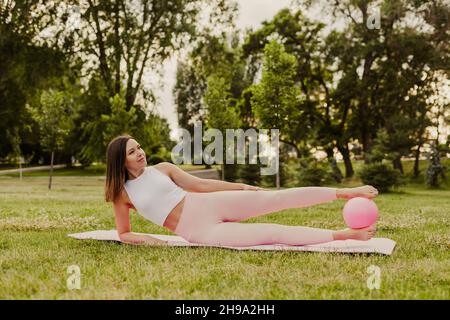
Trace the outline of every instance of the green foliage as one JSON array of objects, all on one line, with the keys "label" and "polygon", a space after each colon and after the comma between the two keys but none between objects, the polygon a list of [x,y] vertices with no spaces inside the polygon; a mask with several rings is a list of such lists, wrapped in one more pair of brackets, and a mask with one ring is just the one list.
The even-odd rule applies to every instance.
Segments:
[{"label": "green foliage", "polygon": [[321,164],[316,161],[311,164],[307,168],[302,167],[300,168],[298,178],[299,176],[299,186],[321,186],[330,182],[331,179],[330,174],[327,169],[324,168]]},{"label": "green foliage", "polygon": [[114,97],[109,99],[110,103],[111,111],[109,115],[102,115],[103,126],[106,128],[103,134],[104,145],[106,145],[116,136],[126,133],[131,134],[143,147],[147,154],[149,163],[154,164],[164,161],[171,161],[170,152],[167,148],[171,148],[172,144],[168,142],[170,133],[167,123],[158,119],[157,117],[153,116],[146,119],[139,118],[138,107],[132,106],[127,111],[125,99],[119,95],[115,95]]},{"label": "green foliage", "polygon": [[[174,92],[176,96],[177,110],[179,114],[179,126],[189,130],[193,135],[193,126],[194,120],[203,122],[205,130],[213,128],[221,131],[223,137],[226,138],[226,129],[235,129],[239,128],[245,131],[248,127],[249,118],[241,117],[240,100],[242,92],[252,83],[246,78],[246,61],[242,59],[238,43],[237,34],[234,34],[230,45],[225,33],[219,35],[207,34],[197,43],[189,57],[189,61],[179,63],[177,71],[177,82]],[[220,170],[224,169],[224,176],[227,181],[235,181],[240,178],[239,173],[242,165],[234,164],[223,164]],[[207,112],[200,112],[203,108]]]},{"label": "green foliage", "polygon": [[225,177],[225,181],[234,182],[238,182],[236,181],[240,178],[239,175],[239,166],[241,165],[235,164],[224,164],[220,167],[219,172],[220,176],[222,172],[222,168],[224,168],[225,172],[224,177]]},{"label": "green foliage", "polygon": [[[249,139],[245,139],[245,164],[225,165],[225,176],[231,176],[235,182],[237,181],[248,184],[253,185],[260,185],[261,181],[263,180],[260,171],[263,165],[260,163],[257,153],[252,160],[252,164],[250,161],[250,153],[249,151],[250,147],[250,143]],[[235,152],[235,159],[237,159],[237,152]],[[256,159],[256,163],[254,163]]]},{"label": "green foliage", "polygon": [[75,156],[83,165],[87,166],[92,162],[101,160],[105,157],[106,147],[104,143],[103,133],[106,129],[106,124],[102,119],[102,115],[108,115],[111,111],[111,107],[107,90],[99,78],[101,77],[97,75],[90,78],[87,88],[81,96],[78,112],[74,116],[75,127],[69,138],[72,149]]},{"label": "green foliage", "polygon": [[115,137],[124,133],[131,133],[135,131],[137,124],[137,120],[136,109],[133,105],[126,111],[126,102],[124,98],[117,94],[109,99],[110,107],[111,109],[109,114],[103,114],[101,117],[101,121],[103,122],[105,129],[102,133],[103,133],[103,140],[105,146]]},{"label": "green foliage", "polygon": [[371,185],[378,189],[380,193],[383,192],[388,192],[390,188],[395,187],[401,184],[400,173],[396,170],[389,167],[383,163],[374,163],[370,164],[367,164],[362,167],[359,173],[360,178],[364,184]]},{"label": "green foliage", "polygon": [[[251,102],[254,113],[260,127],[265,128],[273,128],[279,130],[280,140],[291,141],[293,140],[298,142],[298,136],[299,128],[295,125],[303,113],[299,110],[298,105],[301,94],[300,88],[295,84],[295,77],[297,65],[296,57],[286,52],[284,46],[273,40],[264,47],[264,58],[262,76],[261,82],[251,87]],[[287,183],[283,169],[280,167],[280,174],[275,177],[280,179],[280,185]]]},{"label": "green foliage", "polygon": [[[297,174],[296,170],[298,167],[296,164],[298,163],[297,159],[292,159],[288,151],[292,151],[291,150],[290,146],[282,142],[279,149],[279,172],[280,186],[285,187],[294,186],[297,181]],[[272,180],[274,181],[274,185],[276,188],[276,183],[275,176],[272,176]]]},{"label": "green foliage", "polygon": [[279,128],[283,133],[283,129],[289,127],[289,119],[295,116],[297,109],[295,108],[297,100],[300,94],[299,88],[295,84],[294,77],[297,64],[295,57],[293,55],[286,53],[283,46],[275,41],[272,41],[266,45],[264,52],[264,58],[262,78],[261,82],[253,87],[252,103],[256,116],[261,122],[261,126],[265,128]]},{"label": "green foliage", "polygon": [[19,129],[18,127],[14,127],[7,130],[6,135],[10,142],[11,142],[12,148],[11,156],[14,163],[20,161],[21,154],[21,150],[20,146],[21,142],[21,138],[19,133]]},{"label": "green foliage", "polygon": [[[444,1],[378,1],[382,16],[380,29],[370,29],[354,17],[366,17],[371,14],[371,6],[359,1],[322,2],[323,10],[343,15],[343,31],[324,32],[325,25],[306,18],[300,5],[297,10],[283,9],[258,29],[247,35],[242,46],[235,31],[230,42],[220,25],[232,25],[236,3],[222,0],[113,2],[102,0],[86,5],[85,1],[69,1],[80,6],[80,29],[75,31],[66,28],[67,13],[56,9],[65,7],[66,2],[59,1],[10,1],[0,9],[0,135],[7,137],[0,142],[0,157],[18,153],[13,149],[17,143],[23,154],[41,156],[39,134],[40,127],[25,108],[26,103],[36,109],[41,101],[40,91],[44,88],[63,88],[61,79],[83,67],[83,79],[89,82],[82,91],[83,98],[72,115],[75,124],[61,147],[69,155],[73,154],[84,164],[104,158],[105,142],[115,135],[128,131],[141,141],[155,161],[167,157],[172,143],[169,138],[169,128],[165,120],[146,112],[155,100],[152,90],[143,87],[144,71],[158,66],[173,53],[188,43],[193,48],[188,61],[179,68],[175,92],[181,128],[191,128],[190,120],[203,118],[205,103],[209,113],[207,121],[210,127],[234,127],[238,119],[242,127],[278,128],[281,138],[298,149],[303,145],[338,147],[349,165],[351,154],[344,148],[353,139],[358,139],[370,161],[397,160],[423,144],[432,109],[440,99],[430,99],[439,92],[433,89],[439,79],[448,79],[449,51],[449,5]],[[433,164],[429,169],[430,184],[434,184],[442,169]],[[198,23],[206,3],[211,9],[207,26]],[[43,38],[38,36],[45,28],[56,31],[53,37]],[[264,66],[261,83],[252,86],[261,67],[261,60]],[[332,168],[336,181],[340,180],[339,173]],[[82,77],[77,75],[74,83]]]},{"label": "green foliage", "polygon": [[342,181],[343,177],[342,173],[337,164],[337,162],[335,158],[333,157],[329,162],[330,166],[330,170],[329,172],[330,176],[334,179],[335,182],[339,183]]},{"label": "green foliage", "polygon": [[171,159],[170,152],[175,145],[175,142],[170,139],[170,128],[167,120],[166,119],[154,114],[149,114],[148,117],[142,120],[139,120],[139,124],[134,132],[134,137],[147,149],[145,149],[148,156],[154,153],[159,155],[168,162]]},{"label": "green foliage", "polygon": [[234,109],[230,107],[230,84],[225,77],[217,74],[213,74],[208,79],[207,90],[204,97],[205,103],[208,109],[207,121],[208,127],[221,130],[223,135],[225,136],[225,128],[233,129],[239,127],[239,119]]},{"label": "green foliage", "polygon": [[[122,127],[118,116],[111,115],[109,99],[118,94],[125,98],[127,112],[136,107],[137,120],[143,125],[135,133],[144,136],[143,132],[153,132],[151,137],[145,136],[152,148],[157,144],[163,144],[166,150],[170,149],[169,128],[158,119],[145,115],[150,103],[155,101],[153,91],[143,85],[144,69],[156,70],[160,64],[177,50],[201,37],[206,26],[223,26],[232,23],[236,9],[236,3],[219,0],[208,1],[196,0],[117,2],[113,3],[103,0],[91,3],[84,1],[40,1],[9,1],[0,6],[0,108],[0,134],[4,135],[9,127],[18,126],[24,153],[36,153],[40,158],[41,152],[38,137],[38,127],[28,112],[24,112],[26,104],[33,105],[38,104],[40,97],[34,98],[41,88],[56,87],[65,72],[83,69],[83,79],[88,81],[79,104],[80,108],[74,115],[75,126],[67,138],[64,152],[74,156],[86,165],[104,157],[104,136],[111,136]],[[0,158],[12,152],[12,142],[5,139],[0,144]],[[75,16],[69,16],[72,5],[80,11],[73,28],[67,24]],[[113,117],[114,128],[108,128],[102,120],[102,115]],[[143,120],[148,119],[160,132],[155,134]],[[209,19],[200,27],[198,23],[200,16]],[[203,9],[206,2],[211,6],[206,17]],[[134,101],[141,97],[142,105],[138,106]],[[50,36],[42,36],[44,29]],[[80,76],[72,81],[77,82]]]},{"label": "green foliage", "polygon": [[168,162],[172,162],[171,155],[170,151],[168,150],[163,146],[162,146],[158,148],[156,153],[151,153],[148,159],[148,163],[151,164],[157,164],[157,163],[166,161]]},{"label": "green foliage", "polygon": [[373,146],[369,154],[365,155],[370,162],[382,162],[383,159],[389,160],[393,160],[397,155],[398,157],[398,152],[392,151],[388,148],[390,137],[386,130],[387,129],[380,129],[377,134],[377,136],[374,140]]},{"label": "green foliage", "polygon": [[221,131],[224,143],[222,150],[215,150],[218,152],[222,152],[224,162],[221,166],[220,174],[222,174],[221,170],[224,170],[224,178],[228,181],[235,181],[238,177],[238,164],[226,164],[227,149],[226,148],[226,129],[236,129],[240,127],[240,121],[237,113],[231,103],[231,88],[230,79],[227,74],[222,74],[218,72],[208,76],[207,87],[204,99],[205,104],[207,108],[206,123],[208,129],[216,129]]},{"label": "green foliage", "polygon": [[238,174],[240,182],[247,184],[254,185],[260,185],[261,181],[261,177],[260,170],[262,166],[261,164],[249,164],[247,160],[245,165],[240,165],[239,168]]},{"label": "green foliage", "polygon": [[[0,130],[0,134],[5,138],[0,141],[0,159],[17,152],[13,150],[16,141],[11,141],[6,137],[13,137],[13,132],[7,135],[7,131],[11,131],[15,127],[19,128],[17,133],[20,137],[20,147],[24,156],[28,158],[42,154],[40,149],[38,128],[25,105],[38,105],[41,91],[50,87],[57,88],[63,75],[68,73],[66,58],[58,48],[43,46],[33,43],[32,39],[38,29],[37,23],[38,15],[30,15],[29,12],[35,12],[29,7],[34,5],[36,1],[28,2],[19,1],[14,3],[11,7],[0,5]],[[45,18],[50,18],[50,12]],[[8,9],[12,11],[7,13]]]},{"label": "green foliage", "polygon": [[[252,84],[246,76],[246,61],[242,58],[236,32],[233,36],[230,45],[226,34],[215,35],[211,32],[203,35],[195,45],[187,60],[178,62],[177,73],[177,79],[174,89],[175,100],[179,117],[179,126],[188,130],[193,135],[193,120],[204,122],[211,128],[232,128],[246,124],[237,122],[236,115],[240,110],[239,102],[241,98],[242,91]],[[208,113],[203,113],[201,109],[207,109]]]},{"label": "green foliage", "polygon": [[408,155],[415,144],[414,140],[411,137],[410,133],[414,131],[420,124],[404,116],[392,115],[389,120],[392,125],[389,131],[385,128],[381,128],[377,130],[376,138],[374,139],[372,148],[369,153],[366,155],[370,162],[380,162],[383,160],[391,160],[397,159],[402,156]]},{"label": "green foliage", "polygon": [[201,16],[210,20],[199,27],[200,14],[205,13],[203,9],[206,1],[202,0],[189,1],[185,0],[163,1],[156,0],[131,2],[125,1],[112,3],[109,1],[101,0],[81,7],[79,28],[87,31],[82,33],[78,32],[79,41],[73,44],[83,58],[89,57],[96,62],[93,68],[91,63],[86,65],[91,75],[100,75],[99,79],[107,90],[109,98],[124,91],[127,108],[133,106],[139,93],[143,95],[146,103],[155,99],[152,90],[143,86],[143,71],[148,68],[155,69],[176,51],[197,40],[205,26],[215,23],[219,25],[228,25],[234,16],[234,3],[217,0],[208,1],[209,8],[208,15]]},{"label": "green foliage", "polygon": [[43,149],[50,152],[59,150],[64,146],[65,140],[73,126],[71,115],[70,105],[66,97],[65,92],[49,89],[41,92],[40,107],[34,108],[28,105],[27,107],[34,120],[38,123],[41,137],[40,143]]},{"label": "green foliage", "polygon": [[176,105],[176,109],[178,117],[178,126],[189,131],[193,136],[194,130],[194,125],[189,122],[196,116],[198,120],[203,122],[203,117],[200,113],[202,106],[202,98],[204,95],[207,87],[206,80],[203,74],[201,73],[190,63],[179,61],[177,66],[176,81],[173,91],[174,99]]},{"label": "green foliage", "polygon": [[437,147],[435,142],[430,144],[430,150],[427,154],[428,166],[425,172],[425,181],[427,186],[435,188],[439,187],[441,183],[440,181],[440,177],[445,178],[445,174],[447,167],[441,164],[440,159],[440,152],[438,147]]},{"label": "green foliage", "polygon": [[240,99],[236,103],[236,107],[239,117],[245,128],[256,127],[256,118],[252,106],[251,99],[253,95],[252,88],[251,86],[243,90]]},{"label": "green foliage", "polygon": [[[70,141],[74,147],[78,160],[84,165],[88,165],[95,161],[105,161],[106,147],[110,140],[115,136],[127,133],[135,137],[143,147],[148,157],[154,154],[159,153],[161,157],[167,160],[169,159],[167,150],[171,150],[174,144],[170,139],[170,128],[166,119],[164,119],[152,113],[144,112],[142,106],[138,105],[134,105],[127,107],[125,101],[126,99],[123,94],[118,94],[112,97],[108,97],[106,90],[101,82],[93,80],[90,83],[90,90],[84,94],[82,104],[75,120],[77,125],[72,133]],[[164,146],[166,151],[157,151]]]}]

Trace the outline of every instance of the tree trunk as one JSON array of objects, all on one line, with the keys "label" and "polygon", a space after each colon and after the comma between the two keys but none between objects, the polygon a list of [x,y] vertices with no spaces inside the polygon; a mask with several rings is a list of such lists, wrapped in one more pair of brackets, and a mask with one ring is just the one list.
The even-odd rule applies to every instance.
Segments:
[{"label": "tree trunk", "polygon": [[367,156],[369,153],[371,149],[371,143],[368,130],[369,129],[366,128],[362,129],[362,140],[363,152],[364,162],[365,164],[369,164],[369,157]]},{"label": "tree trunk", "polygon": [[277,170],[276,175],[276,189],[279,190],[280,188],[280,170]]},{"label": "tree trunk", "polygon": [[331,147],[325,147],[324,149],[327,155],[328,162],[331,162],[333,160],[334,156],[333,148]]},{"label": "tree trunk", "polygon": [[325,150],[327,154],[328,163],[329,163],[331,170],[333,174],[333,178],[334,178],[336,182],[340,183],[342,178],[342,173],[337,165],[337,163],[334,157],[333,147],[329,147],[327,148],[325,148]]},{"label": "tree trunk", "polygon": [[346,142],[344,145],[340,146],[339,145],[337,146],[340,153],[342,154],[344,162],[345,168],[346,174],[345,172],[345,177],[348,178],[352,177],[354,175],[354,171],[352,165],[350,157],[350,153]]},{"label": "tree trunk", "polygon": [[225,164],[221,164],[221,180],[224,181],[225,181]]},{"label": "tree trunk", "polygon": [[115,49],[115,93],[120,95],[121,87],[120,67],[121,63],[121,47],[120,40],[119,27],[120,23],[119,12],[119,3],[120,2],[116,1],[114,10],[115,18],[114,26],[115,42],[114,51]]},{"label": "tree trunk", "polygon": [[53,169],[54,155],[54,151],[52,151],[51,156],[51,166],[50,170],[49,183],[48,187],[49,191],[51,189],[52,179]]},{"label": "tree trunk", "polygon": [[403,167],[401,161],[401,156],[398,157],[393,160],[393,165],[394,169],[398,169],[402,175],[404,174]]},{"label": "tree trunk", "polygon": [[414,178],[418,178],[420,174],[419,167],[419,159],[420,153],[421,143],[420,143],[417,148],[415,155],[414,169],[414,173],[413,174]]}]

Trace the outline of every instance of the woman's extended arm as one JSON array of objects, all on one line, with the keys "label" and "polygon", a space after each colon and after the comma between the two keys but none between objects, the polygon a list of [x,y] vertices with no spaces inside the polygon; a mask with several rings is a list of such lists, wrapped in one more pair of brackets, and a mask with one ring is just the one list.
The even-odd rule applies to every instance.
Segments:
[{"label": "woman's extended arm", "polygon": [[209,192],[229,190],[270,190],[263,188],[252,186],[242,183],[236,183],[212,179],[203,179],[192,175],[179,168],[179,167],[169,162],[162,162],[157,165],[166,167],[170,175],[170,178],[179,186],[185,190],[195,192]]},{"label": "woman's extended arm", "polygon": [[117,230],[121,242],[131,244],[163,245],[168,243],[167,242],[147,235],[138,234],[131,232],[131,228],[129,216],[129,208],[124,201],[118,201],[113,204],[115,215],[116,230]]}]

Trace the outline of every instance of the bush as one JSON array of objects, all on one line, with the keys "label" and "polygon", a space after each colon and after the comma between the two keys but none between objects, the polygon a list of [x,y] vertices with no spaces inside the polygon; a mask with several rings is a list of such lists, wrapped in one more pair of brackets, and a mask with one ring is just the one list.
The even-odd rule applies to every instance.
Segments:
[{"label": "bush", "polygon": [[299,178],[299,185],[302,186],[321,186],[329,182],[330,180],[330,176],[328,171],[318,166],[313,166],[311,167],[306,168],[302,168],[300,169]]},{"label": "bush", "polygon": [[382,163],[374,163],[372,164],[364,165],[360,171],[359,176],[364,184],[372,185],[373,187],[377,188],[380,193],[389,191],[391,187],[400,185],[402,182],[400,178],[400,174],[397,170],[393,169]]},{"label": "bush", "polygon": [[246,184],[255,185],[260,185],[261,183],[261,176],[260,171],[262,166],[259,164],[244,164],[242,165],[238,165],[238,173],[239,181]]},{"label": "bush", "polygon": [[448,168],[440,163],[440,152],[439,147],[436,146],[436,143],[432,143],[430,147],[431,151],[427,153],[428,166],[425,172],[426,185],[429,187],[439,187],[441,182],[439,178],[441,175],[444,180],[445,178],[445,172]]},{"label": "bush", "polygon": [[163,157],[157,154],[153,155],[151,155],[148,159],[148,164],[153,165],[158,164],[158,163],[167,161],[166,158]]},{"label": "bush", "polygon": [[337,162],[335,158],[334,158],[329,162],[330,166],[330,167],[328,171],[329,175],[334,181],[334,182],[341,183],[341,182],[343,178],[342,172],[340,170],[337,164]]},{"label": "bush", "polygon": [[147,159],[149,164],[153,165],[162,162],[172,162],[171,155],[170,157],[170,152],[167,151],[165,147],[159,147],[157,152],[156,153],[152,153]]},{"label": "bush", "polygon": [[[224,165],[225,175],[224,174],[225,181],[233,182],[237,182],[238,178],[238,164],[226,164]],[[222,167],[221,165],[219,170],[220,178],[222,175]]]}]

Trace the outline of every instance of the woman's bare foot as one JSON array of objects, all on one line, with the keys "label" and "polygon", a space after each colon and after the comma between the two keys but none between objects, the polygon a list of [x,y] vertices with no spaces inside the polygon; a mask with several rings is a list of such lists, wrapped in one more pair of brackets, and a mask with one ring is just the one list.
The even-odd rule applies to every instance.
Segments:
[{"label": "woman's bare foot", "polygon": [[365,185],[365,186],[350,188],[345,188],[337,189],[336,194],[337,198],[344,199],[350,199],[356,197],[365,197],[371,199],[377,196],[378,194],[378,190],[372,186],[370,185]]},{"label": "woman's bare foot", "polygon": [[366,241],[371,239],[375,234],[376,233],[376,229],[375,225],[371,225],[371,226],[364,228],[358,229],[354,229],[346,228],[348,229],[339,230],[334,232],[333,235],[334,240],[348,240],[346,239],[362,240]]}]

